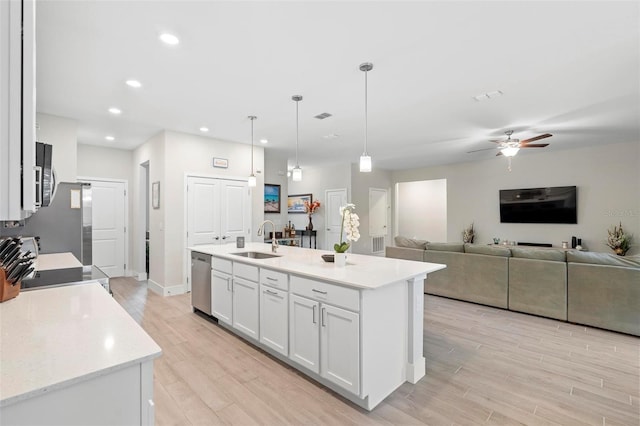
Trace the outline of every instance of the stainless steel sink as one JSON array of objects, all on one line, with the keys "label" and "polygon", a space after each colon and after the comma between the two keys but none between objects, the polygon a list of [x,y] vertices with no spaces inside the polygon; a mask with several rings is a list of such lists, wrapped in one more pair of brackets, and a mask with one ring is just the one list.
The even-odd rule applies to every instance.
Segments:
[{"label": "stainless steel sink", "polygon": [[275,257],[279,257],[282,255],[273,254],[262,252],[249,251],[249,252],[230,253],[233,255],[245,257],[255,259],[266,259]]}]

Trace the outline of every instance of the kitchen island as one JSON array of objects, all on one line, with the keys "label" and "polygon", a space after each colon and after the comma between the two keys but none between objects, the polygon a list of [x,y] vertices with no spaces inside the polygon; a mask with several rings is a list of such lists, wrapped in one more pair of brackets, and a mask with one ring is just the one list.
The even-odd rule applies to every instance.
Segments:
[{"label": "kitchen island", "polygon": [[219,324],[366,409],[371,410],[405,381],[415,383],[425,375],[425,359],[423,355],[424,280],[428,273],[443,269],[445,265],[353,254],[348,254],[345,268],[324,261],[320,256],[331,252],[294,247],[279,247],[277,253],[271,253],[271,245],[250,242],[245,248],[236,248],[233,244],[195,246],[188,250],[211,256],[211,314]]},{"label": "kitchen island", "polygon": [[160,355],[161,349],[110,295],[97,281],[84,284],[39,289],[20,293],[16,298],[0,304],[1,337],[0,354],[0,424],[14,425],[47,424],[81,425],[154,424],[153,393],[153,359]]}]

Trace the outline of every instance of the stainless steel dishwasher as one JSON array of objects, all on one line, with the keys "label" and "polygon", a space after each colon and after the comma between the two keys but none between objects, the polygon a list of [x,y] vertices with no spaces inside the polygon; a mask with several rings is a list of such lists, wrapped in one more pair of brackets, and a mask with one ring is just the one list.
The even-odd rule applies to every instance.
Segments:
[{"label": "stainless steel dishwasher", "polygon": [[191,277],[192,281],[191,296],[191,302],[193,308],[210,315],[212,314],[211,303],[211,283],[212,261],[212,256],[192,251],[191,258]]}]

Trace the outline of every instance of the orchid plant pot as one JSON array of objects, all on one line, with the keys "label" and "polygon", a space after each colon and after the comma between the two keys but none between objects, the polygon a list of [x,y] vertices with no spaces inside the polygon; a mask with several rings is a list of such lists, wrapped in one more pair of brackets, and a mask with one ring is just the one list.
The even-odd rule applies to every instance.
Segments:
[{"label": "orchid plant pot", "polygon": [[345,253],[335,253],[334,256],[334,262],[337,267],[344,267],[346,266],[346,262],[347,254]]}]

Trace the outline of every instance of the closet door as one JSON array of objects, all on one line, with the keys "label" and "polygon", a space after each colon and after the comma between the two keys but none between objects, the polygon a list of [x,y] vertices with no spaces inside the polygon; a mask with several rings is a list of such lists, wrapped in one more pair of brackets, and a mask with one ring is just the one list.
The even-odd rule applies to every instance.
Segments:
[{"label": "closet door", "polygon": [[219,204],[221,181],[216,179],[189,177],[187,186],[188,198],[188,224],[187,247],[210,244],[218,244],[222,241],[220,233],[220,206]]},{"label": "closet door", "polygon": [[235,243],[237,236],[245,236],[249,240],[250,223],[251,213],[251,204],[250,191],[246,182],[242,181],[232,181],[222,180],[220,184],[220,197],[219,211],[221,216],[220,227],[220,236],[222,243]]}]

